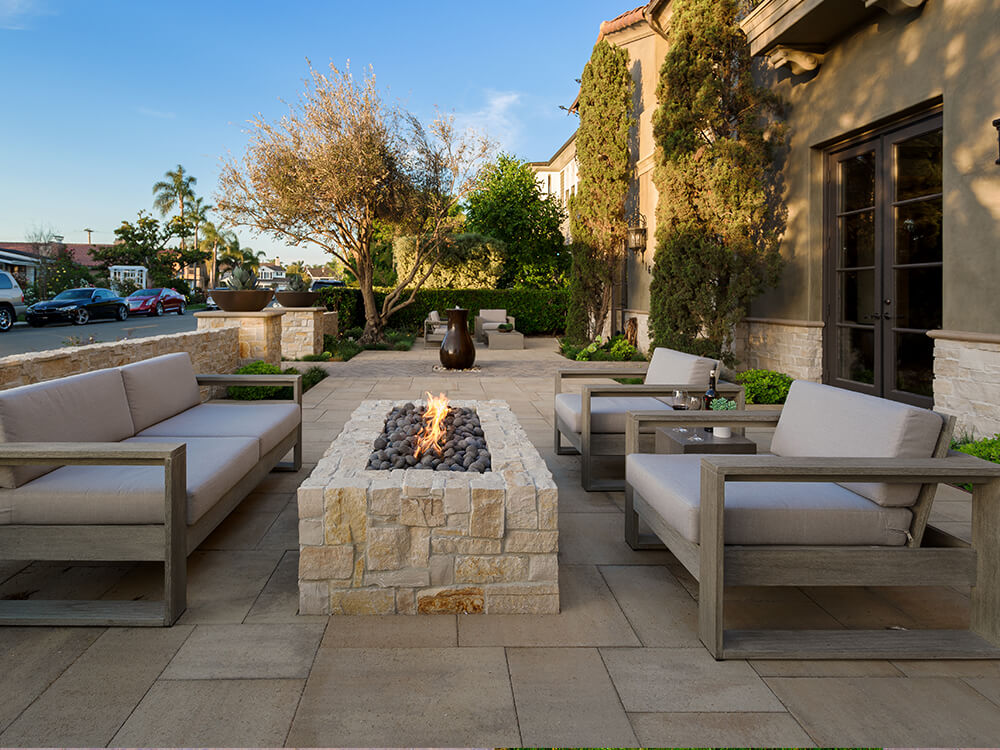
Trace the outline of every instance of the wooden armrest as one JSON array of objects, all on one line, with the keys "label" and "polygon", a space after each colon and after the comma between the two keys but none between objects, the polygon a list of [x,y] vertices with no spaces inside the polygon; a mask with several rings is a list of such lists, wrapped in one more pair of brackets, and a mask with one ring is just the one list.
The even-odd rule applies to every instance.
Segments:
[{"label": "wooden armrest", "polygon": [[557,371],[557,378],[588,378],[611,377],[645,375],[648,364],[638,363],[634,368],[626,369],[597,368],[584,370],[585,369],[565,369]]},{"label": "wooden armrest", "polygon": [[661,411],[629,411],[626,416],[625,445],[626,454],[638,452],[640,425],[675,426],[713,426],[746,427],[750,426],[771,427],[777,425],[781,412],[731,410],[727,411],[701,411],[680,410],[671,412]]},{"label": "wooden armrest", "polygon": [[292,401],[301,405],[302,389],[302,374],[199,374],[195,376],[199,385],[234,386],[263,385],[280,386],[291,386],[293,390]]},{"label": "wooden armrest", "polygon": [[163,442],[147,443],[83,442],[78,443],[36,442],[0,443],[0,465],[157,465],[186,456],[186,444],[164,437]]},{"label": "wooden armrest", "polygon": [[1000,465],[965,454],[943,458],[800,457],[723,455],[707,457],[702,460],[703,477],[706,470],[723,481],[841,482],[872,482],[920,484],[945,482],[979,484],[1000,478]]}]

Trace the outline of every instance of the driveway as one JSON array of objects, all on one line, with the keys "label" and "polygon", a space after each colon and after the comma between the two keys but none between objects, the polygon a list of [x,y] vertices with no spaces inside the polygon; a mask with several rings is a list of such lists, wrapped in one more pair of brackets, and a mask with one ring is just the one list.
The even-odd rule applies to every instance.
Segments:
[{"label": "driveway", "polygon": [[[41,328],[33,328],[24,323],[18,323],[6,333],[0,334],[0,357],[22,353],[61,348],[69,338],[80,338],[79,343],[97,343],[110,342],[126,338],[134,338],[193,331],[198,327],[192,313],[181,316],[173,314],[157,317],[135,316],[121,322],[113,320],[97,320],[82,326],[68,324],[50,324]],[[95,341],[90,342],[88,337],[94,337]]]}]

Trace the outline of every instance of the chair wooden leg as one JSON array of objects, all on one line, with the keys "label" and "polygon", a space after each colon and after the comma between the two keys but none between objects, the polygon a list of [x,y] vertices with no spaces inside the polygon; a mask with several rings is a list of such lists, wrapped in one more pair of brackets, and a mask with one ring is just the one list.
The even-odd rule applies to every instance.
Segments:
[{"label": "chair wooden leg", "polygon": [[972,545],[977,555],[977,574],[976,583],[971,590],[970,629],[991,643],[1000,646],[1000,546],[996,543],[1000,535],[1000,480],[995,479],[987,483],[975,485],[973,490]]},{"label": "chair wooden leg", "polygon": [[701,470],[700,527],[699,606],[699,638],[716,660],[723,659],[724,592],[724,536],[723,532],[724,480],[712,466],[703,464]]}]

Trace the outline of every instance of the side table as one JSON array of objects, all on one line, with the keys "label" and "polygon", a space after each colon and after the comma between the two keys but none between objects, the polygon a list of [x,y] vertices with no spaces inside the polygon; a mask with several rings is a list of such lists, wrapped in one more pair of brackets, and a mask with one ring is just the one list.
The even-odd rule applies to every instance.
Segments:
[{"label": "side table", "polygon": [[[655,452],[659,454],[757,454],[757,444],[744,436],[734,434],[728,438],[721,438],[700,428],[687,428],[684,433],[678,428],[661,427],[655,429]],[[694,440],[695,435],[702,440]]]}]

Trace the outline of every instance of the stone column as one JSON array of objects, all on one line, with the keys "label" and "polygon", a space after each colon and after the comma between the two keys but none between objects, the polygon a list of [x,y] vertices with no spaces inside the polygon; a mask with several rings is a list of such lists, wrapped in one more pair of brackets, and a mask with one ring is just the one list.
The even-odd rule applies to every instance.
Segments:
[{"label": "stone column", "polygon": [[321,308],[307,307],[309,308],[282,308],[285,314],[282,321],[281,340],[281,354],[284,359],[292,360],[299,359],[306,355],[314,355],[323,352],[323,338],[325,327],[325,309]]},{"label": "stone column", "polygon": [[239,367],[250,362],[260,360],[279,366],[281,361],[282,318],[287,310],[280,308],[270,308],[259,312],[234,312],[216,311],[195,313],[199,330],[234,326],[239,328]]}]

